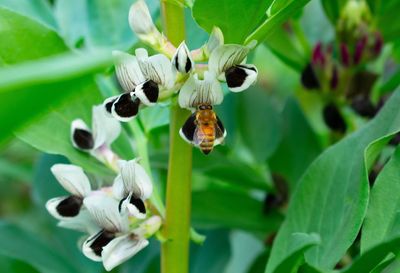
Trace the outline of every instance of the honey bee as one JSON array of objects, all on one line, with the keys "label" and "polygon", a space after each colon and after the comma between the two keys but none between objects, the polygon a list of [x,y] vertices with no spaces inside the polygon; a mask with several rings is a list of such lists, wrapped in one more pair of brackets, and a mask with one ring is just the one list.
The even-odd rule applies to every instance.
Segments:
[{"label": "honey bee", "polygon": [[206,155],[210,153],[216,145],[221,144],[226,136],[226,132],[222,123],[214,111],[212,105],[208,104],[201,104],[197,106],[197,110],[187,119],[185,123],[180,130],[180,134],[185,140],[199,148]]}]

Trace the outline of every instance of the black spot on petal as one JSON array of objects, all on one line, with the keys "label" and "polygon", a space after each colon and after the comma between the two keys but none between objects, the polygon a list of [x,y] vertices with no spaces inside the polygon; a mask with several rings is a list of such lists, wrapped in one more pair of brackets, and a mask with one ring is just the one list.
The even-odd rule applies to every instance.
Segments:
[{"label": "black spot on petal", "polygon": [[135,98],[133,99],[129,93],[124,93],[126,94],[121,95],[118,99],[114,104],[115,113],[119,116],[125,118],[133,117],[133,116],[137,115],[139,109],[140,101],[139,99]]},{"label": "black spot on petal", "polygon": [[61,216],[66,217],[73,217],[78,215],[83,202],[82,198],[77,196],[69,196],[58,204],[56,208],[57,211]]},{"label": "black spot on petal", "polygon": [[114,103],[116,100],[116,99],[112,100],[111,100],[106,103],[105,106],[106,111],[111,114],[112,110],[112,107]]},{"label": "black spot on petal", "polygon": [[225,74],[226,80],[228,87],[233,88],[242,86],[246,79],[248,75],[243,67],[239,66],[234,66],[226,70]]},{"label": "black spot on petal", "polygon": [[186,121],[182,127],[182,132],[188,141],[192,142],[193,140],[196,127],[195,121],[196,119],[196,115],[194,112]]},{"label": "black spot on petal", "polygon": [[105,246],[112,240],[115,238],[115,234],[104,230],[103,230],[99,232],[97,236],[94,237],[92,242],[90,245],[90,247],[97,256],[101,257],[102,251]]},{"label": "black spot on petal", "polygon": [[304,69],[302,72],[301,77],[301,81],[303,85],[306,89],[319,89],[320,87],[319,81],[318,80],[313,69],[311,64],[308,64]]},{"label": "black spot on petal", "polygon": [[331,103],[327,105],[326,105],[323,110],[323,117],[326,124],[331,130],[343,133],[346,131],[347,127],[346,123],[338,109],[336,105],[332,103]]},{"label": "black spot on petal", "polygon": [[93,148],[94,146],[94,141],[92,133],[86,130],[82,129],[75,129],[73,132],[73,140],[76,146],[83,150],[89,150]]},{"label": "black spot on petal", "polygon": [[158,85],[154,81],[150,80],[146,82],[145,82],[142,87],[144,95],[146,96],[149,101],[149,102],[153,103],[157,102],[159,94],[159,89]]},{"label": "black spot on petal", "polygon": [[192,67],[192,64],[189,58],[186,58],[185,70],[187,74],[191,69]]},{"label": "black spot on petal", "polygon": [[132,196],[130,200],[130,204],[134,205],[139,211],[141,213],[146,214],[146,208],[144,202],[139,198],[135,198],[137,197]]}]

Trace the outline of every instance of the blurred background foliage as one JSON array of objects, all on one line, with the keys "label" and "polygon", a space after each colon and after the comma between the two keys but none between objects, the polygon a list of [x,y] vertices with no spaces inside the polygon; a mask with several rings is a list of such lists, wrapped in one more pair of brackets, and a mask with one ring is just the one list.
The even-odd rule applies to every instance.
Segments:
[{"label": "blurred background foliage", "polygon": [[[319,96],[304,90],[300,82],[301,73],[309,61],[316,42],[332,42],[335,38],[335,25],[345,1],[315,0],[271,1],[267,0],[237,1],[223,1],[195,0],[192,10],[186,9],[187,41],[190,49],[200,47],[208,38],[207,32],[215,25],[221,26],[228,42],[243,42],[249,33],[266,19],[267,7],[275,31],[252,53],[249,60],[259,68],[259,82],[246,92],[226,95],[224,103],[215,110],[226,125],[228,134],[225,145],[217,148],[210,156],[205,157],[196,148],[194,152],[192,221],[194,227],[207,237],[203,246],[192,244],[190,272],[225,273],[264,273],[268,257],[276,265],[286,259],[277,272],[295,272],[292,267],[305,250],[322,242],[317,237],[308,234],[299,236],[296,250],[287,246],[293,232],[317,232],[325,240],[334,241],[342,234],[338,249],[318,248],[319,255],[309,254],[305,258],[311,265],[327,268],[344,267],[360,254],[358,234],[368,202],[368,187],[364,166],[370,167],[388,139],[381,137],[395,134],[400,128],[396,110],[399,94],[377,122],[365,126],[368,120],[357,115],[347,107],[342,111],[352,125],[347,134],[356,132],[331,148],[329,147],[345,136],[331,132],[320,114],[325,103]],[[0,132],[0,272],[103,272],[102,266],[84,258],[76,243],[81,234],[59,228],[44,208],[46,200],[64,193],[49,171],[52,164],[70,161],[85,168],[95,180],[100,176],[111,182],[112,174],[95,160],[73,148],[69,141],[69,126],[72,119],[80,117],[90,123],[91,106],[102,102],[102,98],[118,92],[109,51],[115,49],[130,51],[140,44],[129,28],[127,20],[131,0],[17,0],[0,0],[0,115],[2,128]],[[369,5],[374,16],[373,22],[382,33],[387,44],[380,58],[368,65],[371,70],[382,75],[373,87],[375,100],[395,90],[400,81],[399,67],[400,55],[400,24],[395,19],[400,8],[400,1],[371,1]],[[168,152],[168,104],[140,111],[139,121],[147,138],[155,183],[164,197]],[[113,272],[159,272],[159,243],[154,241],[149,247]],[[375,235],[379,226],[372,220],[380,214],[379,206],[387,196],[383,185],[371,194],[378,206],[367,213],[368,232]],[[132,158],[136,155],[129,142],[130,131],[128,126],[113,147],[124,159]],[[332,217],[349,223],[349,227],[332,231],[335,225],[328,216],[327,226],[312,225],[331,213],[330,209],[337,209]],[[384,173],[393,179],[377,178],[384,183],[393,182],[398,158],[398,153]],[[158,0],[147,1],[156,22],[160,25]],[[279,231],[276,255],[270,256],[272,244],[287,212],[288,219]],[[380,159],[383,165],[395,149],[386,147]],[[364,236],[366,251],[380,242]],[[289,209],[287,205],[299,182],[305,187],[298,189]],[[385,254],[392,251],[394,242],[383,245]],[[301,270],[305,272],[320,272],[306,264]],[[318,198],[326,199],[327,207],[319,207]],[[392,207],[391,219],[395,222],[397,207]],[[301,223],[309,218],[311,227]],[[400,230],[392,232],[390,236],[399,235]]]}]

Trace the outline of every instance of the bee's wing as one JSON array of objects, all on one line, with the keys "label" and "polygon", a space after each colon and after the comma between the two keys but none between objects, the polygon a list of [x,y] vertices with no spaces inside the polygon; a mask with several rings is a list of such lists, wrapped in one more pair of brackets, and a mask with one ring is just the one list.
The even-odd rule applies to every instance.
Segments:
[{"label": "bee's wing", "polygon": [[203,130],[201,126],[196,126],[194,134],[193,143],[194,145],[198,146],[204,141],[206,134]]},{"label": "bee's wing", "polygon": [[182,138],[186,141],[191,144],[193,144],[194,137],[196,128],[197,127],[195,122],[196,120],[196,113],[193,113],[186,121],[182,127],[179,132]]},{"label": "bee's wing", "polygon": [[223,143],[223,142],[225,138],[227,133],[221,121],[217,115],[217,122],[215,124],[215,141],[214,146]]}]

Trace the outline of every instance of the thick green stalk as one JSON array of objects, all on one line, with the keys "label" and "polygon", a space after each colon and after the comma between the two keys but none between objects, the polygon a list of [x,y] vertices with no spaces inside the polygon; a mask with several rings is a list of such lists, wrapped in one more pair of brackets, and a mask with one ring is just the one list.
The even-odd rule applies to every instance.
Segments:
[{"label": "thick green stalk", "polygon": [[[167,181],[166,202],[166,215],[163,232],[163,235],[166,240],[162,245],[161,262],[161,269],[162,273],[187,273],[189,266],[189,250],[190,228],[191,194],[192,153],[192,149],[179,135],[179,130],[182,125],[190,114],[188,111],[180,108],[175,100],[171,104],[169,161]],[[164,27],[164,31],[171,42],[176,46],[185,39],[184,28],[184,17],[183,8],[173,3],[161,1]]]}]

